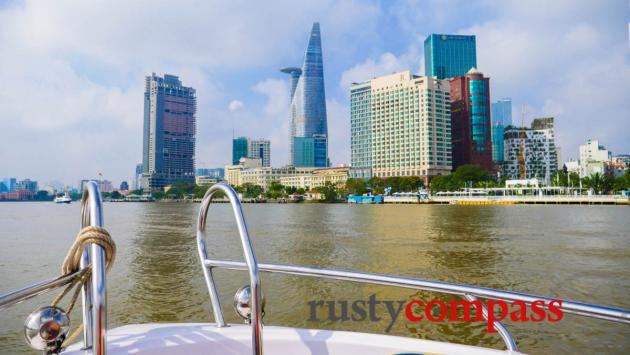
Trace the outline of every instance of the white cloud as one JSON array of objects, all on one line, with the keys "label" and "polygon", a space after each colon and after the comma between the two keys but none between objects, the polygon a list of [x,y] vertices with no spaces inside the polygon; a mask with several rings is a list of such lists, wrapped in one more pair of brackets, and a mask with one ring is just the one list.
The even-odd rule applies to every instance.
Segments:
[{"label": "white cloud", "polygon": [[228,106],[228,110],[231,112],[235,112],[243,108],[244,105],[242,101],[236,100],[234,100],[230,102]]},{"label": "white cloud", "polygon": [[379,76],[390,74],[405,70],[410,70],[414,73],[423,68],[424,61],[420,59],[419,49],[416,45],[412,45],[408,49],[407,53],[397,56],[389,52],[381,54],[377,59],[369,58],[342,73],[339,86],[347,93],[352,82],[363,82]]}]

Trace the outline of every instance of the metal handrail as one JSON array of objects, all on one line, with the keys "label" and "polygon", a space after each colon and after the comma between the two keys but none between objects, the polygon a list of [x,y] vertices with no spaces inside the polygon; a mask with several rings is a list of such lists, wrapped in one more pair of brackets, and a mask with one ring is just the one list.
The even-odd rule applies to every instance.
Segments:
[{"label": "metal handrail", "polygon": [[[199,256],[202,263],[208,259],[207,250],[205,239],[205,232],[208,209],[214,195],[218,192],[224,193],[229,199],[236,221],[244,254],[246,268],[249,272],[251,295],[251,310],[250,321],[252,332],[252,350],[255,355],[263,355],[262,340],[261,304],[262,294],[258,265],[246,224],[239,199],[234,190],[227,183],[218,183],[211,186],[205,194],[201,204],[198,220],[196,236]],[[213,311],[216,323],[218,327],[226,326],[219,298],[212,275],[212,267],[203,267],[204,275],[209,292]]]},{"label": "metal handrail", "polygon": [[[529,305],[538,300],[545,301],[545,308],[550,301],[561,300],[563,305],[558,307],[564,312],[599,319],[630,324],[630,311],[617,308],[600,306],[589,304],[528,294],[493,289],[454,283],[400,277],[371,273],[297,266],[262,263],[258,265],[260,271],[267,272],[350,281],[413,289],[463,296],[469,295],[485,299],[511,301],[522,301]],[[205,259],[204,266],[236,270],[245,270],[245,264],[241,262]]]},{"label": "metal handrail", "polygon": [[[542,307],[546,309],[551,301],[563,301],[558,307],[564,312],[599,319],[630,324],[630,311],[622,309],[538,296],[529,294],[513,292],[453,283],[392,276],[370,273],[287,265],[269,264],[257,264],[246,227],[240,203],[234,191],[229,185],[221,183],[213,185],[206,194],[202,203],[197,230],[197,239],[200,259],[210,294],[216,322],[220,326],[225,326],[219,298],[212,276],[212,268],[219,268],[237,270],[249,270],[251,279],[254,270],[258,281],[257,271],[312,277],[349,281],[405,288],[449,294],[461,296],[472,302],[479,298],[511,302],[516,301],[521,301],[529,305],[536,301],[544,301]],[[207,211],[212,195],[219,190],[225,193],[229,199],[236,218],[246,258],[246,262],[215,260],[208,259],[205,241],[205,222]],[[517,351],[517,345],[508,329],[498,321],[494,321],[494,326],[499,333],[509,351]],[[252,315],[260,320],[260,308],[252,308]],[[488,309],[482,305],[483,318],[488,321]],[[255,346],[258,340],[253,337],[252,341]],[[253,303],[258,304],[259,300]]]},{"label": "metal handrail", "polygon": [[[86,246],[80,263],[82,270],[91,266],[92,272],[89,284],[84,284],[82,292],[84,332],[84,348],[93,348],[93,354],[106,355],[107,308],[106,293],[106,260],[104,248],[96,244]],[[81,228],[89,226],[102,227],[103,223],[102,204],[101,194],[95,181],[89,181],[85,186],[82,197]]]},{"label": "metal handrail", "polygon": [[74,273],[60,276],[31,285],[19,290],[14,291],[0,296],[0,311],[7,308],[36,296],[44,294],[72,283],[75,279],[79,278],[90,269],[83,269]]},{"label": "metal handrail", "polygon": [[[107,310],[106,303],[106,267],[105,254],[103,248],[95,244],[90,244],[84,249],[79,270],[72,274],[64,275],[37,283],[16,291],[0,296],[0,310],[37,296],[67,285],[91,270],[90,283],[83,284],[82,295],[82,313],[84,328],[84,335],[83,340],[85,349],[92,348],[92,354],[105,355],[106,349]],[[91,181],[86,184],[82,197],[81,220],[81,228],[88,226],[102,227],[103,221],[101,195],[96,182]]]}]

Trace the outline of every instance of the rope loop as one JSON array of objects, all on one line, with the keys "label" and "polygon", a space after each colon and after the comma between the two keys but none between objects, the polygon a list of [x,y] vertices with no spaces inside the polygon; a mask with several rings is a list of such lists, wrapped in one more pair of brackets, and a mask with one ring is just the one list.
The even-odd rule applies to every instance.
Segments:
[{"label": "rope loop", "polygon": [[[64,259],[61,269],[62,275],[66,275],[74,273],[79,270],[83,252],[86,246],[90,244],[96,244],[102,247],[105,253],[106,265],[106,272],[110,270],[115,258],[116,246],[114,241],[108,232],[104,228],[92,226],[89,226],[82,229],[78,234]],[[83,285],[90,281],[91,273],[88,271],[79,278],[77,278],[70,283],[66,287],[52,302],[50,306],[55,306],[76,286],[68,307],[67,314],[71,312],[77,300]],[[65,348],[71,341],[79,335],[84,325],[82,323],[72,334],[63,341],[61,348]],[[91,264],[86,267],[91,268]]]}]

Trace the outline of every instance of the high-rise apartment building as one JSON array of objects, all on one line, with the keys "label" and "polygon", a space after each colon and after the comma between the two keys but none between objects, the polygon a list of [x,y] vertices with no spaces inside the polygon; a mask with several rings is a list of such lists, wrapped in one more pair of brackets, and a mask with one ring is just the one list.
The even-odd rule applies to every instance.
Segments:
[{"label": "high-rise apartment building", "polygon": [[519,179],[524,178],[529,179],[536,178],[548,184],[551,182],[551,177],[557,170],[557,155],[555,143],[554,124],[554,117],[542,118],[534,119],[532,123],[531,128],[510,126],[505,128],[504,139],[504,158],[503,173],[511,179]]},{"label": "high-rise apartment building", "polygon": [[232,165],[236,165],[239,164],[241,158],[260,158],[262,162],[262,167],[269,167],[271,158],[270,144],[270,140],[264,139],[251,139],[247,137],[241,137],[233,139],[232,160]]},{"label": "high-rise apartment building", "polygon": [[314,23],[311,32],[303,63],[301,68],[289,67],[280,70],[291,76],[291,114],[289,152],[289,164],[298,167],[325,167],[329,166],[328,149],[328,137],[322,54],[320,28],[319,23]]},{"label": "high-rise apartment building", "polygon": [[579,146],[579,151],[580,155],[579,160],[579,173],[580,177],[587,177],[597,173],[603,174],[606,173],[606,164],[612,160],[612,152],[608,150],[602,145],[600,145],[598,140],[587,139],[587,143]]},{"label": "high-rise apartment building", "polygon": [[262,167],[271,167],[270,160],[271,155],[270,146],[270,140],[264,139],[250,139],[248,142],[248,157],[253,158],[260,158],[262,161]]},{"label": "high-rise apartment building", "polygon": [[149,189],[160,189],[169,184],[180,181],[194,183],[195,171],[195,144],[196,122],[196,91],[191,87],[185,87],[177,76],[165,74],[163,78],[154,73],[150,76],[146,76],[144,100],[144,126],[142,187]]},{"label": "high-rise apartment building", "polygon": [[449,81],[428,77],[412,75],[409,70],[380,77],[361,83],[356,83],[351,86],[351,155],[352,162],[351,177],[367,177],[422,176],[427,182],[432,176],[448,174],[452,169],[451,140],[450,90]]},{"label": "high-rise apartment building", "polygon": [[512,124],[512,105],[511,98],[504,98],[492,103],[491,115],[492,125],[492,144],[493,162],[500,163],[504,161],[504,128]]},{"label": "high-rise apartment building", "polygon": [[489,171],[493,170],[490,109],[490,92],[489,79],[476,69],[472,67],[465,76],[456,77],[450,80],[452,147],[453,170],[463,165],[470,164],[477,165]]},{"label": "high-rise apartment building", "polygon": [[239,137],[233,139],[232,146],[232,164],[234,165],[238,164],[241,158],[248,156],[248,145],[249,139],[245,137]]},{"label": "high-rise apartment building", "polygon": [[465,35],[431,34],[424,40],[425,68],[425,75],[444,79],[460,76],[464,76],[471,68],[477,67],[476,54],[476,37]]}]

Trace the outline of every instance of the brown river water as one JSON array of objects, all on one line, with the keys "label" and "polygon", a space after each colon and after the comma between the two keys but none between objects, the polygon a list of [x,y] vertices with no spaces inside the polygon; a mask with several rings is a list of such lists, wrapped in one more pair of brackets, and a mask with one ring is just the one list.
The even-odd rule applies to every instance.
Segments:
[{"label": "brown river water", "polygon": [[[243,206],[259,262],[346,269],[468,284],[630,309],[630,208],[613,206],[464,206],[430,205],[258,204]],[[199,203],[104,203],[104,222],[119,247],[115,264],[109,276],[108,296],[110,328],[133,323],[158,322],[213,322],[208,295],[197,254],[194,229]],[[80,219],[80,204],[56,205],[52,203],[0,203],[0,294],[58,275],[62,261],[78,230]],[[265,324],[307,328],[339,329],[383,334],[391,322],[385,307],[376,309],[381,321],[326,320],[327,313],[321,309],[317,321],[309,319],[309,301],[368,300],[372,294],[379,300],[407,301],[413,298],[452,300],[452,296],[372,285],[263,273],[263,292],[266,298]],[[630,354],[630,325],[566,315],[559,323],[505,323],[514,336],[521,351],[533,354]],[[485,323],[409,322],[403,313],[392,326],[389,334],[499,348],[504,347],[498,334],[485,334]],[[0,313],[0,354],[36,354],[22,340],[24,318],[34,309],[48,304],[57,292],[29,300]],[[208,222],[208,244],[211,256],[218,259],[243,260],[234,221],[227,204],[212,205]],[[219,269],[215,274],[228,322],[239,322],[232,309],[231,300],[235,291],[247,282],[246,272]],[[76,309],[71,315],[74,327],[80,323],[80,312]]]}]

